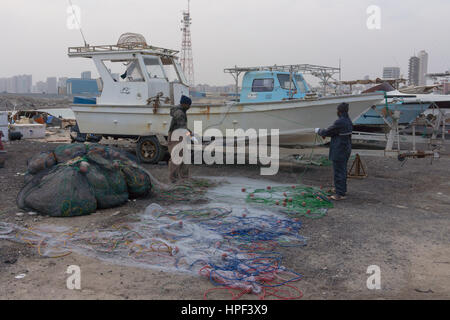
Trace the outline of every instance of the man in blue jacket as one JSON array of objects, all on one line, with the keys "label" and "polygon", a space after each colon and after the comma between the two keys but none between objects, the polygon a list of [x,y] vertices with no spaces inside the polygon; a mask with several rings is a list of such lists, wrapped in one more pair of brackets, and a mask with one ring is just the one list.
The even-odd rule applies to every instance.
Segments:
[{"label": "man in blue jacket", "polygon": [[346,103],[341,103],[336,110],[339,118],[332,126],[327,129],[316,129],[316,133],[323,137],[331,137],[330,152],[329,156],[331,161],[333,162],[334,178],[334,182],[336,193],[332,198],[334,200],[344,200],[347,192],[347,165],[352,149],[352,138],[353,124],[348,114],[349,110],[349,105]]}]

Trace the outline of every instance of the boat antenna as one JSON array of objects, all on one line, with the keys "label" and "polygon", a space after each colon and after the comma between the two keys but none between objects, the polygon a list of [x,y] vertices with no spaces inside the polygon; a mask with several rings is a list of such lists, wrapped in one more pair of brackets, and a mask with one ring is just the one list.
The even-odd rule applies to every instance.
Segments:
[{"label": "boat antenna", "polygon": [[88,45],[82,29],[81,26],[81,25],[75,12],[73,4],[71,0],[68,0],[71,8],[72,10],[73,16],[83,39],[85,47],[89,46]]}]

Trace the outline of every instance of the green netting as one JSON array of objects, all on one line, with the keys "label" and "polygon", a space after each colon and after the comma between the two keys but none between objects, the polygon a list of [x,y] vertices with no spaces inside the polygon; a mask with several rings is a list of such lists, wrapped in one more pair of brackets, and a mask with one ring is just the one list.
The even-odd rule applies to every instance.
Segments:
[{"label": "green netting", "polygon": [[131,198],[145,197],[150,193],[152,185],[151,184],[150,178],[146,172],[136,166],[128,165],[124,165],[120,168],[125,178],[128,188],[128,192]]},{"label": "green netting", "polygon": [[59,146],[54,150],[55,157],[58,163],[64,163],[77,157],[85,156],[86,152],[86,146],[85,144],[73,143],[75,144],[71,144]]},{"label": "green netting", "polygon": [[101,145],[97,144],[93,144],[87,146],[86,158],[90,161],[109,169],[117,169],[117,164],[115,164],[115,161],[119,161],[121,163],[128,163],[133,162],[132,159],[123,152],[111,147]]},{"label": "green netting", "polygon": [[45,215],[56,216],[75,216],[89,214],[95,212],[97,208],[103,209],[119,206],[128,201],[129,197],[135,198],[147,196],[150,192],[152,187],[149,174],[135,163],[126,153],[114,148],[100,145],[71,144],[58,147],[53,153],[41,153],[29,161],[29,171],[25,181],[25,185],[17,197],[18,206],[22,209],[35,211]]},{"label": "green netting", "polygon": [[70,217],[90,214],[96,211],[97,203],[91,188],[85,176],[80,173],[77,167],[67,166],[57,166],[49,174],[45,175],[40,179],[31,181],[29,186],[25,187],[21,196],[19,193],[19,198],[24,198],[18,203],[24,205],[24,208],[28,208],[53,217]]},{"label": "green netting", "polygon": [[246,201],[250,203],[265,205],[281,209],[279,210],[294,218],[304,216],[310,218],[320,218],[327,214],[326,213],[328,208],[333,208],[333,204],[329,199],[329,194],[318,188],[308,187],[301,185],[297,185],[289,187],[284,186],[274,187],[269,187],[265,189],[258,189],[248,194]]},{"label": "green netting", "polygon": [[94,192],[98,208],[105,209],[119,206],[127,202],[129,197],[124,176],[120,171],[108,170],[92,164],[88,168],[86,175],[87,180]]},{"label": "green netting", "polygon": [[43,152],[28,160],[27,169],[29,174],[35,174],[46,169],[53,167],[56,163],[56,161],[55,156],[53,152]]},{"label": "green netting", "polygon": [[175,202],[200,202],[206,200],[204,196],[209,188],[210,188],[216,185],[214,183],[205,179],[189,179],[191,180],[184,181],[174,186],[168,190],[157,188],[157,199],[162,201]]}]

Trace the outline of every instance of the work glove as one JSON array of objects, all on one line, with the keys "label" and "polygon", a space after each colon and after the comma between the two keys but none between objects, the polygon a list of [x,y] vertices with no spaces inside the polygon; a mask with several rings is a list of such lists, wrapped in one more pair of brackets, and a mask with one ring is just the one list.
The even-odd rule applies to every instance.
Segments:
[{"label": "work glove", "polygon": [[191,141],[195,143],[196,144],[200,143],[199,142],[198,140],[195,136],[191,136]]}]

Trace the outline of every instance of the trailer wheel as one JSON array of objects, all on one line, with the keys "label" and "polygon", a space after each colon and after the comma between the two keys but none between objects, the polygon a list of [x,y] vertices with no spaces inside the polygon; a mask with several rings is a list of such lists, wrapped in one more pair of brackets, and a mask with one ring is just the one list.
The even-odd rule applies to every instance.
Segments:
[{"label": "trailer wheel", "polygon": [[137,147],[137,156],[139,160],[143,163],[154,164],[158,164],[160,161],[164,153],[163,152],[164,150],[156,136],[152,136],[148,137],[142,137],[139,141]]}]

